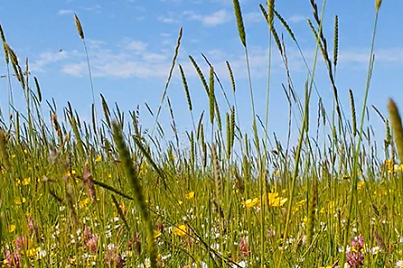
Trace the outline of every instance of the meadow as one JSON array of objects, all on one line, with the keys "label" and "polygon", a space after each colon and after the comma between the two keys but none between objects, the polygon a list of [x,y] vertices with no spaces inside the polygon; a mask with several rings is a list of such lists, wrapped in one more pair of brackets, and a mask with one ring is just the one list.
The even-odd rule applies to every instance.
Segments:
[{"label": "meadow", "polygon": [[[143,129],[139,112],[135,110],[125,113],[117,106],[113,110],[103,96],[95,96],[92,84],[90,56],[88,59],[88,77],[93,100],[91,121],[82,120],[69,101],[62,111],[63,117],[59,118],[56,104],[42,99],[39,79],[30,74],[28,62],[22,62],[7,42],[2,28],[1,35],[9,79],[17,79],[26,99],[26,110],[13,110],[13,95],[18,91],[10,86],[8,90],[9,107],[1,107],[0,140],[0,266],[6,267],[263,267],[403,267],[403,164],[403,129],[397,106],[393,100],[388,103],[389,115],[382,115],[376,107],[367,107],[374,58],[373,53],[378,16],[382,1],[374,1],[375,17],[365,94],[361,111],[356,110],[354,92],[350,90],[349,118],[341,107],[335,75],[338,64],[338,17],[334,17],[334,34],[329,40],[322,31],[325,0],[320,11],[314,0],[309,1],[312,8],[312,19],[307,19],[317,49],[313,63],[305,61],[307,75],[304,98],[297,99],[287,63],[286,46],[277,32],[288,34],[299,49],[299,44],[288,24],[275,9],[275,0],[259,6],[270,33],[270,43],[281,56],[287,76],[284,91],[289,101],[288,121],[292,115],[299,117],[298,142],[294,145],[270,139],[267,131],[268,117],[258,117],[255,112],[252,82],[248,89],[237,88],[229,61],[227,65],[232,88],[223,88],[211,64],[209,73],[203,73],[195,59],[189,56],[209,99],[209,105],[201,115],[194,114],[191,95],[184,70],[176,61],[182,37],[180,29],[161,104],[155,111],[149,110],[155,121],[153,129]],[[314,76],[318,60],[323,60],[332,87],[334,110],[326,110],[320,102],[315,130],[310,123],[311,96],[316,90]],[[250,134],[241,132],[235,90],[249,90],[253,116]],[[180,108],[172,107],[167,92],[174,68],[179,69],[187,102]],[[370,108],[384,121],[385,135],[380,155],[371,137],[374,130],[364,122]],[[192,118],[193,129],[186,132],[187,140],[180,140],[174,116],[175,109],[187,110]],[[239,1],[232,0],[241,44],[244,50],[249,80],[250,76],[247,40]],[[172,118],[171,129],[163,129],[158,119],[165,104]],[[227,107],[219,107],[216,96],[222,92],[234,95],[233,102],[228,100]],[[78,35],[87,51],[83,26],[75,14]],[[319,129],[325,130],[324,140],[320,144],[314,134]],[[95,101],[102,101],[102,111],[95,109]],[[169,131],[174,133],[173,141],[166,138]],[[331,41],[334,51],[328,50]]]}]

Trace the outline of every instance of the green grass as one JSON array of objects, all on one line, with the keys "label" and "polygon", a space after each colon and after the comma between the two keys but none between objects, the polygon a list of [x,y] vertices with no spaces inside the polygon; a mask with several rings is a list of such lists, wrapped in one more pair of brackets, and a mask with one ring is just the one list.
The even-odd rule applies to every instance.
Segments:
[{"label": "green grass", "polygon": [[[268,62],[267,105],[263,122],[258,119],[254,105],[254,91],[249,67],[248,44],[239,1],[233,0],[240,41],[240,47],[244,49],[249,81],[249,90],[252,109],[252,138],[241,131],[236,92],[243,89],[237,87],[230,63],[226,61],[231,88],[224,88],[208,59],[204,58],[210,67],[209,74],[204,74],[193,56],[188,57],[198,74],[210,104],[200,116],[194,113],[191,94],[184,69],[176,62],[183,36],[180,29],[172,63],[152,130],[146,136],[138,111],[131,111],[126,122],[120,109],[110,110],[106,100],[101,94],[103,116],[95,111],[95,96],[93,101],[91,122],[82,121],[70,102],[63,111],[63,119],[56,118],[56,105],[43,102],[38,78],[30,76],[28,63],[22,64],[1,31],[7,70],[13,71],[25,95],[26,110],[15,111],[13,97],[15,88],[9,86],[9,108],[9,119],[0,119],[0,266],[7,267],[235,267],[395,267],[403,257],[403,167],[396,158],[403,158],[403,130],[397,106],[391,99],[389,104],[390,120],[373,107],[385,124],[386,134],[381,151],[373,139],[370,121],[366,121],[367,102],[371,81],[376,28],[381,2],[376,0],[374,26],[363,107],[362,111],[356,111],[354,92],[350,91],[350,110],[343,109],[338,92],[336,74],[338,59],[338,17],[334,20],[333,50],[331,55],[322,25],[326,1],[322,2],[322,10],[311,0],[312,20],[306,21],[312,32],[316,51],[313,63],[307,61],[292,30],[275,8],[275,1],[268,1],[267,6],[259,5],[270,32],[269,46],[279,53],[283,61],[287,77],[285,93],[289,102],[288,113],[291,134],[291,118],[299,118],[299,142],[292,147],[289,136],[285,144],[268,136],[270,93],[270,58]],[[168,88],[175,67],[179,70],[193,129],[186,132],[188,140],[180,142],[175,117],[175,107],[171,106]],[[308,75],[303,99],[297,99],[284,45],[280,40],[278,31],[287,33],[301,54]],[[316,61],[324,59],[333,93],[333,109],[325,109],[315,84]],[[164,104],[169,107],[174,140],[165,140],[165,131],[157,119]],[[318,118],[310,119],[312,94],[319,95]],[[87,54],[82,24],[75,15],[78,33]],[[224,94],[227,107],[218,107],[217,94]],[[94,97],[89,56],[87,56],[90,91]],[[312,119],[317,123],[317,129],[310,129]],[[44,108],[50,111],[50,118],[43,115]],[[233,93],[233,103],[226,97]],[[353,265],[352,257],[359,260]]]}]

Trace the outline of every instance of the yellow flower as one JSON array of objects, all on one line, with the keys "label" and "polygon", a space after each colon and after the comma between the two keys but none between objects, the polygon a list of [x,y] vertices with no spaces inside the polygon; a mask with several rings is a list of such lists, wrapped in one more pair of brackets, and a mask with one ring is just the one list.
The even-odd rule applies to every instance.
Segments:
[{"label": "yellow flower", "polygon": [[95,160],[96,162],[100,162],[102,160],[102,156],[100,155],[99,154]]},{"label": "yellow flower", "polygon": [[[38,252],[39,252],[41,248],[39,246],[38,248],[28,249],[26,252],[28,257],[32,257],[36,256]],[[23,252],[22,252],[23,254],[25,253]]]},{"label": "yellow flower", "polygon": [[69,177],[76,175],[76,171],[74,170],[70,171],[72,172],[68,171],[67,171],[66,175]]},{"label": "yellow flower", "polygon": [[88,197],[84,199],[79,202],[79,207],[82,208],[86,206],[86,205],[90,203],[91,199]]},{"label": "yellow flower", "polygon": [[258,204],[259,203],[259,199],[257,198],[253,198],[255,199],[248,199],[244,201],[241,202],[241,204],[245,206],[247,208],[253,207],[254,206]]},{"label": "yellow flower", "polygon": [[326,208],[322,208],[319,213],[324,214],[327,212],[327,213],[331,214],[335,213],[335,205],[334,201],[330,200],[328,201],[327,202],[327,211]]},{"label": "yellow flower", "polygon": [[186,225],[181,225],[177,227],[176,226],[173,230],[173,233],[181,237],[183,237],[187,235],[188,229]]},{"label": "yellow flower", "polygon": [[31,178],[29,177],[27,178],[25,178],[21,181],[20,179],[16,179],[15,185],[18,186],[24,185],[25,186],[30,184]]},{"label": "yellow flower", "polygon": [[192,191],[188,193],[183,196],[187,199],[191,199],[194,198],[195,193],[196,192]]},{"label": "yellow flower", "polygon": [[297,206],[300,206],[298,207],[303,206],[306,204],[306,200],[302,200],[298,202],[297,201]]},{"label": "yellow flower", "polygon": [[8,229],[9,233],[11,233],[15,231],[16,227],[16,225],[12,225],[14,224],[10,225],[9,224]]},{"label": "yellow flower", "polygon": [[179,200],[177,201],[179,205],[182,205],[183,203],[183,201]]},{"label": "yellow flower", "polygon": [[283,206],[288,199],[286,198],[279,197],[277,192],[273,193],[269,193],[268,198],[269,202],[269,206],[270,206],[276,207]]},{"label": "yellow flower", "polygon": [[365,181],[360,181],[362,182],[358,182],[357,187],[358,190],[362,189],[365,184]]},{"label": "yellow flower", "polygon": [[26,202],[26,198],[24,196],[22,199],[18,198],[14,199],[14,203],[17,205],[19,205]]},{"label": "yellow flower", "polygon": [[24,178],[22,182],[22,185],[26,186],[27,185],[30,183],[31,179],[32,178],[27,177],[29,178]]},{"label": "yellow flower", "polygon": [[155,239],[161,236],[161,232],[157,231],[158,230],[154,230],[154,239]]}]

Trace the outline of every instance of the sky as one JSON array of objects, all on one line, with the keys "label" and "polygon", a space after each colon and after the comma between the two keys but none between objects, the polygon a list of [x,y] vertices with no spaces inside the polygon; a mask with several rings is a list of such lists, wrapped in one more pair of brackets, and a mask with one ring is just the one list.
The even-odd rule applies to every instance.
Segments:
[{"label": "sky", "polygon": [[[79,17],[85,34],[98,110],[101,114],[99,94],[103,94],[111,107],[116,102],[123,111],[135,110],[139,105],[141,122],[145,128],[151,128],[153,120],[145,106],[146,102],[155,113],[159,105],[173,57],[179,30],[183,26],[183,35],[177,61],[184,68],[194,108],[194,115],[197,121],[202,111],[206,110],[206,124],[208,119],[208,99],[196,72],[189,61],[189,54],[195,59],[207,78],[210,69],[200,54],[205,55],[212,64],[232,104],[231,81],[224,61],[231,63],[236,83],[236,94],[241,130],[251,133],[252,114],[244,49],[239,39],[233,7],[231,0],[122,0],[118,1],[70,0],[4,1],[0,7],[0,19],[8,44],[17,54],[22,64],[28,56],[31,73],[39,79],[44,100],[54,100],[60,112],[70,102],[84,120],[90,120],[92,99],[86,58],[84,48],[75,26],[74,13]],[[333,50],[333,28],[335,14],[339,19],[339,56],[336,79],[342,105],[349,117],[349,89],[353,90],[356,101],[357,111],[361,111],[367,74],[370,47],[375,15],[374,0],[328,0],[326,4],[323,31],[328,40],[330,56]],[[394,98],[403,110],[402,92],[403,78],[403,41],[402,30],[403,2],[384,0],[380,11],[375,46],[375,62],[368,102],[369,106],[374,105],[386,116],[388,98]],[[264,1],[240,0],[245,26],[256,112],[261,118],[265,119],[267,86],[269,39],[267,25],[259,9],[259,4],[265,5]],[[268,133],[272,136],[273,132],[284,141],[288,123],[288,113],[287,100],[281,85],[287,83],[284,67],[276,47],[272,45]],[[313,19],[311,6],[309,0],[282,0],[275,2],[275,8],[290,25],[311,68],[315,53],[316,43],[306,19]],[[172,80],[167,92],[172,104],[179,133],[185,138],[184,132],[193,128],[178,67],[175,66]],[[292,78],[296,92],[302,99],[307,71],[297,48],[277,19],[274,24],[279,35],[283,35]],[[315,78],[316,86],[328,112],[332,110],[332,92],[323,59],[319,57]],[[3,113],[7,110],[8,79],[2,78],[0,82],[1,97],[0,102]],[[383,124],[371,108],[370,118],[379,139],[383,138]],[[15,106],[24,107],[23,93],[12,77]],[[165,101],[160,119],[168,133],[170,126],[169,111]],[[216,92],[222,115],[229,109],[218,86]],[[299,124],[298,114],[294,112],[293,125],[293,140],[296,141]],[[311,114],[316,117],[318,97],[315,93],[312,99]],[[7,73],[7,67],[4,62],[0,67],[1,76]],[[323,2],[318,0],[320,10]],[[45,102],[43,112],[47,111]]]}]

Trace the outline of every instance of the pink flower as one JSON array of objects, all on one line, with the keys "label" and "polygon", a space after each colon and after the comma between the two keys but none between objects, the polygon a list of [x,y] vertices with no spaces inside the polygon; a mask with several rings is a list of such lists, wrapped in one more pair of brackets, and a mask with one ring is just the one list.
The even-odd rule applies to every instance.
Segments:
[{"label": "pink flower", "polygon": [[248,244],[247,246],[248,240],[248,238],[247,237],[243,237],[240,242],[239,245],[240,250],[242,258],[243,257],[247,257],[249,255],[250,251],[248,249]]},{"label": "pink flower", "polygon": [[91,252],[94,253],[97,251],[98,240],[98,236],[95,234],[93,235],[92,235],[90,239],[87,241],[86,245]]},{"label": "pink flower", "polygon": [[83,236],[83,240],[84,244],[88,244],[86,243],[91,239],[92,235],[92,232],[91,227],[87,226],[85,226],[84,229]]},{"label": "pink flower", "polygon": [[17,236],[15,242],[17,251],[21,251],[29,249],[28,248],[28,241],[27,237],[23,236]]},{"label": "pink flower", "polygon": [[9,267],[20,267],[20,257],[18,253],[16,251],[11,254],[12,253],[8,250],[7,249],[5,256],[6,254],[5,258],[7,262],[6,265]]},{"label": "pink flower", "polygon": [[364,240],[362,236],[360,236],[352,239],[351,244],[352,250],[346,254],[347,262],[350,268],[355,268],[363,265],[364,259],[364,254],[363,250],[364,244]]},{"label": "pink flower", "polygon": [[125,261],[120,254],[116,253],[115,248],[115,246],[111,246],[106,257],[106,263],[107,267],[111,268],[113,267],[117,268],[121,268],[125,265]]},{"label": "pink flower", "polygon": [[141,254],[141,243],[140,234],[141,233],[137,232],[134,238],[128,241],[128,246],[129,250],[132,250],[133,246],[135,247],[137,253],[140,254]]}]

